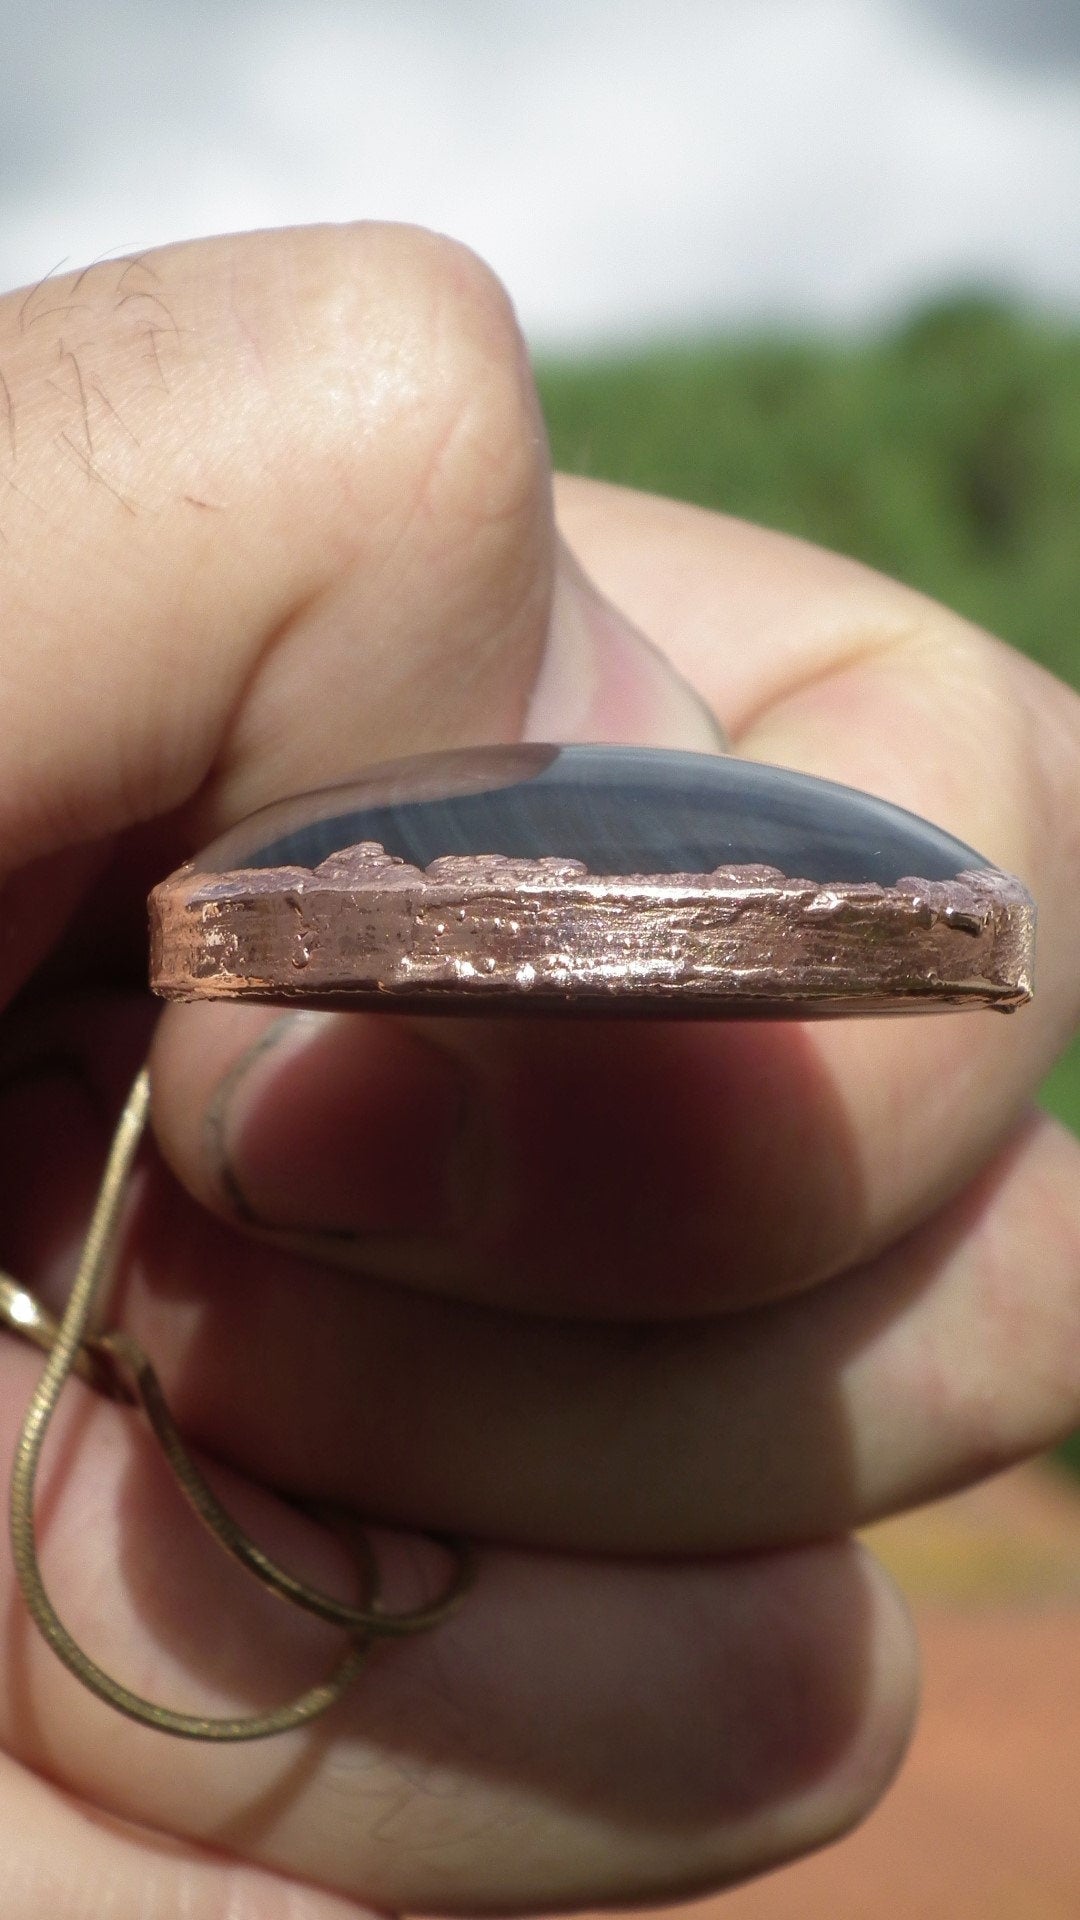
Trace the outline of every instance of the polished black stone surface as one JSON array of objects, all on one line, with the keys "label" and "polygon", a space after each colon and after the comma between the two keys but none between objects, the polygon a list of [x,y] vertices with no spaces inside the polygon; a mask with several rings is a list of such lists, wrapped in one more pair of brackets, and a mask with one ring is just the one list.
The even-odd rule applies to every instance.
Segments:
[{"label": "polished black stone surface", "polygon": [[204,871],[294,865],[313,868],[334,853],[368,839],[420,869],[442,854],[497,854],[526,858],[558,856],[580,860],[597,875],[703,873],[727,865],[764,864],[795,877],[821,882],[874,882],[886,886],[907,875],[938,881],[989,864],[961,842],[921,819],[872,796],[813,777],[735,758],[612,746],[522,746],[441,752],[376,768],[361,782],[267,808],[218,841],[197,864]]}]

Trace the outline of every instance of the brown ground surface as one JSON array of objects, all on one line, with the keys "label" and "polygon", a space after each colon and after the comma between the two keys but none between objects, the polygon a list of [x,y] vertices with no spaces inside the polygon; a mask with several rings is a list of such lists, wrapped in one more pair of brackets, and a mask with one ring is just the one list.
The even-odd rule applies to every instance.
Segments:
[{"label": "brown ground surface", "polygon": [[733,1892],[675,1910],[682,1920],[1080,1920],[1080,1495],[1070,1481],[1046,1466],[1031,1466],[1004,1476],[985,1487],[872,1530],[866,1539],[898,1578],[914,1604],[924,1655],[924,1706],[909,1757],[889,1796],[859,1831],[830,1849]]}]

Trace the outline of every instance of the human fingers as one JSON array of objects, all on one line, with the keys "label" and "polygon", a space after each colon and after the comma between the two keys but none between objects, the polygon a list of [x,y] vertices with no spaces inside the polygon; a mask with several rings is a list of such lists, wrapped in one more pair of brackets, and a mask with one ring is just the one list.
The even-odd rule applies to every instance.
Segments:
[{"label": "human fingers", "polygon": [[[715,1567],[703,1562],[663,1567],[485,1552],[478,1585],[458,1621],[426,1642],[393,1649],[361,1679],[354,1717],[328,1745],[292,1740],[269,1773],[257,1748],[237,1763],[122,1726],[72,1683],[31,1634],[13,1594],[0,1616],[13,1622],[3,1737],[21,1757],[117,1813],[340,1888],[379,1904],[467,1911],[672,1896],[735,1880],[832,1835],[864,1813],[896,1763],[911,1713],[911,1645],[888,1591],[848,1547]],[[330,1655],[320,1631],[239,1585],[169,1499],[168,1482],[133,1418],[73,1388],[64,1407],[62,1491],[47,1474],[43,1491],[46,1579],[70,1629],[105,1665],[150,1693],[214,1713],[248,1708],[308,1683]],[[100,1110],[141,1045],[142,1007],[111,1004],[92,1019],[105,1084],[92,1095],[71,1075],[79,1018],[56,1035],[50,1063],[8,1085],[3,1111],[4,1259],[49,1298],[62,1287],[80,1236],[109,1122]],[[326,1587],[341,1578],[340,1558],[300,1520],[231,1475],[217,1479],[228,1505],[273,1553]],[[231,1239],[174,1188],[173,1199],[194,1216],[174,1233],[152,1192],[136,1203],[176,1247],[182,1241],[201,1264],[207,1231],[221,1237],[224,1266],[211,1259],[203,1277],[229,1286]],[[296,1353],[288,1390],[305,1400],[294,1437],[317,1458],[330,1406]],[[12,1428],[34,1377],[34,1355],[0,1342],[1,1403]],[[416,1549],[380,1541],[392,1604],[413,1604],[419,1593],[397,1591]],[[244,1375],[250,1358],[242,1341],[227,1364]],[[288,1399],[273,1410],[278,1425],[294,1424]],[[716,1666],[717,1706],[702,1712]]]},{"label": "human fingers", "polygon": [[86,896],[61,963],[71,974],[112,964],[128,939],[127,966],[145,967],[145,887],[204,833],[276,793],[340,778],[399,748],[514,735],[530,700],[552,697],[536,684],[547,629],[574,630],[575,695],[584,717],[597,696],[629,738],[639,725],[708,745],[715,734],[700,705],[565,566],[551,620],[552,532],[546,450],[520,336],[503,289],[468,251],[418,230],[365,226],[207,241],[101,265],[0,302],[0,348],[7,434],[0,665],[6,748],[0,779],[0,873],[7,873],[0,998],[45,954],[81,893]]},{"label": "human fingers", "polygon": [[[533,696],[550,586],[546,480],[517,336],[503,296],[475,261],[425,235],[367,229],[222,242],[119,264],[7,305],[14,403],[12,530],[25,557],[7,624],[32,640],[7,659],[13,742],[6,802],[9,865],[40,853],[47,871],[21,870],[9,889],[9,972],[24,972],[92,873],[84,851],[48,851],[166,807],[176,847],[274,791],[355,770],[357,759],[519,725]],[[733,1182],[748,1198],[749,1231],[739,1267],[763,1293],[833,1270],[917,1216],[928,1188],[950,1191],[1005,1125],[1009,1106],[1072,1015],[1067,992],[1044,992],[1023,1044],[938,1038],[911,1043],[897,1087],[896,1041],[814,1036],[799,1090],[822,1089],[809,1139],[834,1137],[829,1155],[808,1155],[813,1172],[844,1163],[844,1135],[860,1143],[848,1179],[810,1178],[789,1211],[793,1229],[754,1263],[753,1180]],[[844,660],[861,658],[866,607],[853,622],[850,576],[818,556],[807,627],[794,622],[749,690],[771,699],[821,657],[821,625],[844,630]],[[700,630],[702,566],[716,563],[716,517],[688,516],[676,542],[686,584],[668,605],[690,607]],[[125,448],[117,471],[77,459],[54,362],[63,359],[71,403],[101,455]],[[730,600],[753,632],[749,581],[762,570],[762,540],[744,532]],[[205,531],[213,491],[184,492],[189,481],[240,476],[230,517]],[[782,586],[759,580],[759,613],[809,581],[805,548]],[[89,672],[83,623],[87,566],[102,572]],[[781,1069],[778,1101],[755,1100],[766,1140],[781,1138],[771,1121],[794,1107]],[[575,720],[595,733],[622,685],[617,674]],[[877,582],[877,620],[908,618],[912,598]],[[620,651],[596,641],[603,619],[579,621],[578,640],[610,660]],[[483,539],[455,540],[457,532],[479,501]],[[930,1126],[916,1099],[937,1067]],[[109,478],[137,480],[145,491],[116,500]],[[673,548],[634,520],[641,550]],[[829,1114],[831,1081],[846,1060],[840,1096]],[[433,472],[440,482],[438,511],[423,489]],[[760,1143],[744,1130],[746,1171]],[[178,358],[144,384],[166,349]],[[430,650],[436,592],[441,640]],[[175,676],[157,670],[167,644]],[[59,539],[49,515],[65,508]],[[426,511],[409,508],[418,486]],[[178,412],[190,436],[178,444]]]},{"label": "human fingers", "polygon": [[[0,1556],[0,1654],[8,1677],[0,1702],[0,1739],[15,1758],[114,1815],[381,1908],[473,1912],[667,1898],[741,1878],[832,1836],[864,1812],[893,1771],[911,1721],[913,1680],[910,1629],[893,1588],[855,1546],[837,1544],[743,1562],[653,1565],[493,1551],[483,1554],[477,1584],[457,1616],[434,1632],[375,1651],[347,1701],[317,1728],[273,1742],[224,1749],[171,1741],[121,1719],[72,1680],[29,1626],[16,1599],[7,1547]],[[75,1386],[63,1410],[40,1508],[44,1575],[71,1633],[103,1665],[145,1693],[212,1715],[257,1710],[319,1679],[338,1651],[334,1633],[251,1585],[169,1493],[161,1463],[135,1417]],[[277,1558],[348,1599],[352,1585],[340,1545],[251,1484],[211,1468],[220,1496]],[[440,1578],[438,1554],[400,1536],[376,1539],[388,1604],[411,1605]],[[7,1445],[35,1374],[34,1356],[8,1342],[0,1356]]]},{"label": "human fingers", "polygon": [[[642,1553],[729,1552],[820,1538],[961,1485],[1056,1440],[1080,1418],[1076,1273],[1080,1248],[1080,1145],[1055,1124],[1032,1115],[974,1183],[930,1221],[867,1266],[792,1299],[743,1313],[655,1324],[563,1320],[484,1308],[362,1278],[235,1235],[196,1206],[163,1172],[150,1167],[116,1312],[156,1358],[182,1426],[217,1455],[297,1495],[332,1499],[383,1518],[552,1548]],[[104,1123],[71,1086],[37,1083],[10,1095],[2,1114],[7,1263],[49,1295],[63,1291],[104,1143]],[[59,1139],[62,1113],[65,1144],[45,1179],[32,1142]]]},{"label": "human fingers", "polygon": [[[369,1511],[535,1543],[628,1552],[725,1551],[829,1534],[944,1493],[1060,1440],[1080,1418],[1076,1273],[1080,1248],[1080,1148],[1066,1132],[1041,1119],[1024,1126],[982,1174],[930,1221],[864,1267],[795,1298],[747,1313],[651,1325],[561,1321],[479,1308],[349,1276],[248,1245],[219,1284],[203,1289],[190,1250],[224,1275],[227,1249],[213,1238],[157,1237],[126,1310],[151,1349],[166,1356],[166,1378],[189,1429],[282,1485],[317,1484]],[[306,1382],[317,1382],[327,1414],[325,1438],[301,1457],[295,1437],[305,1422]],[[258,1363],[238,1386],[232,1357],[245,1340]],[[285,1428],[270,1410],[283,1404],[293,1411]]]}]

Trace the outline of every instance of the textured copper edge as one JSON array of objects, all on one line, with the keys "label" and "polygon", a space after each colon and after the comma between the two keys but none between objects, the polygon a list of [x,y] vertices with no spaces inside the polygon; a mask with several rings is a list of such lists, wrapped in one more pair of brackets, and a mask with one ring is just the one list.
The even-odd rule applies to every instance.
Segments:
[{"label": "textured copper edge", "polygon": [[168,1000],[245,999],[279,1004],[392,1009],[416,1013],[537,1011],[719,1017],[811,1017],[975,1007],[1012,1011],[1030,998],[1036,909],[1020,882],[993,868],[971,870],[945,882],[905,878],[890,887],[848,883],[822,885],[763,866],[724,867],[710,874],[603,877],[570,860],[446,856],[421,871],[365,843],[335,855],[314,869],[286,867],[209,874],[189,865],[155,888],[150,898],[152,988]]}]

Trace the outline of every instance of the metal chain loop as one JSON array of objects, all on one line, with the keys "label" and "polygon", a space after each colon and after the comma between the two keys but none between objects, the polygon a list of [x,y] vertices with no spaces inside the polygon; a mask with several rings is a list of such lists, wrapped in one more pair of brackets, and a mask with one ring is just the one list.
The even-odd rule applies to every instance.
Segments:
[{"label": "metal chain loop", "polygon": [[[131,1720],[181,1738],[221,1743],[259,1739],[303,1725],[331,1708],[349,1688],[378,1638],[400,1637],[434,1628],[455,1613],[475,1578],[475,1555],[467,1542],[433,1535],[454,1557],[454,1570],[444,1590],[430,1603],[404,1612],[387,1611],[379,1601],[377,1564],[364,1532],[348,1528],[362,1578],[359,1603],[346,1603],[315,1588],[278,1564],[242,1530],[217,1498],[176,1428],[153,1365],[135,1340],[123,1331],[97,1333],[115,1268],[116,1245],[128,1180],[147,1121],[150,1077],[144,1067],[135,1080],[115,1132],[68,1304],[58,1323],[20,1283],[0,1273],[0,1323],[46,1350],[48,1361],[25,1418],[17,1446],[10,1496],[10,1528],[17,1578],[33,1620],[62,1663],[92,1692]],[[258,1715],[217,1718],[180,1712],[136,1694],[101,1669],[69,1634],[50,1600],[40,1570],[34,1518],[36,1480],[48,1427],[66,1382],[75,1373],[109,1397],[141,1408],[182,1493],[210,1534],[256,1579],[285,1602],[343,1628],[349,1638],[329,1677],[283,1707]]]}]

